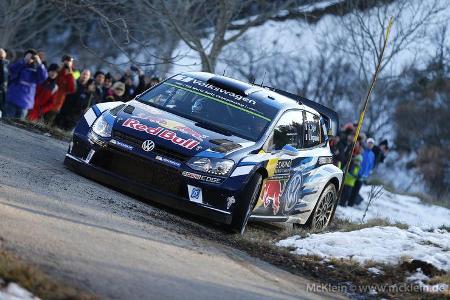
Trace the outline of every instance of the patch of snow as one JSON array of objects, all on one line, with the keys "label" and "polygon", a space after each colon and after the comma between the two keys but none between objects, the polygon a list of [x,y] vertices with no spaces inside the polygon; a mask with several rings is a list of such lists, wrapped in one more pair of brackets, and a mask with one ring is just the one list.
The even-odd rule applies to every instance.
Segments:
[{"label": "patch of snow", "polygon": [[318,234],[313,234],[309,237],[303,238],[297,235],[277,242],[277,246],[284,247],[292,247],[297,248],[292,252],[299,255],[316,255],[325,258],[329,258],[333,257],[338,258],[351,259],[363,263],[370,260],[383,263],[392,264],[399,263],[403,258],[418,259],[429,263],[442,270],[450,271],[450,233],[444,230],[439,230],[427,231],[417,227],[413,227],[405,230],[390,226],[378,226],[349,232],[334,232]]},{"label": "patch of snow", "polygon": [[441,293],[449,291],[449,287],[447,284],[441,283],[430,285],[424,283],[431,279],[428,276],[424,274],[420,268],[418,268],[415,273],[414,273],[410,276],[406,278],[407,281],[417,285],[421,288],[422,291],[432,293]]},{"label": "patch of snow", "polygon": [[[398,222],[407,224],[411,226],[418,226],[424,228],[436,228],[443,225],[450,226],[450,209],[434,205],[429,205],[424,203],[417,197],[394,194],[384,190],[380,198],[372,200],[372,201],[364,221],[376,218],[386,219],[393,223]],[[339,206],[336,211],[337,218],[344,218],[354,222],[361,222],[362,217],[369,200],[368,197],[371,187],[369,186],[363,186],[360,193],[364,200],[358,206],[348,207],[343,207]]]},{"label": "patch of snow", "polygon": [[375,267],[371,267],[367,269],[368,271],[369,272],[375,275],[381,275],[385,273],[381,270]]},{"label": "patch of snow", "polygon": [[15,283],[11,282],[4,288],[0,288],[0,299],[3,300],[40,300],[40,298],[36,297],[31,293],[17,284]]}]

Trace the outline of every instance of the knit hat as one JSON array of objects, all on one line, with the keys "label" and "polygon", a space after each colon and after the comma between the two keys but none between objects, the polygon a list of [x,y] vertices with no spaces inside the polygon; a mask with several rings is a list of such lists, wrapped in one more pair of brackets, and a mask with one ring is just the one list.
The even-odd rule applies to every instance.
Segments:
[{"label": "knit hat", "polygon": [[368,145],[370,143],[375,144],[375,140],[372,138],[368,138],[366,142],[367,142]]},{"label": "knit hat", "polygon": [[125,84],[123,82],[117,81],[112,86],[112,90],[114,90],[116,94],[120,97],[124,95],[125,91]]}]

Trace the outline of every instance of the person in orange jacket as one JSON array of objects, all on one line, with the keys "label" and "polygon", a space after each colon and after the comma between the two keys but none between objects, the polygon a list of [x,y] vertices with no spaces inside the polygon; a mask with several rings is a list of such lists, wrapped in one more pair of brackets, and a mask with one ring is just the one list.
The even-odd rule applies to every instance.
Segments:
[{"label": "person in orange jacket", "polygon": [[58,74],[56,82],[58,86],[58,90],[55,95],[53,105],[51,111],[46,114],[44,118],[47,124],[52,125],[56,116],[64,103],[67,94],[75,93],[76,89],[75,80],[73,73],[73,60],[72,56],[68,55],[64,55],[62,58],[62,65],[61,69]]}]

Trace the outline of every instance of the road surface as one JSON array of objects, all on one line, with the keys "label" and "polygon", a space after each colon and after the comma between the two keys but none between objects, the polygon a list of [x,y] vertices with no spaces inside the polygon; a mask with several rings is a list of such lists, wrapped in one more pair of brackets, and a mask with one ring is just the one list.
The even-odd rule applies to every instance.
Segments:
[{"label": "road surface", "polygon": [[342,299],[341,295],[316,294],[306,291],[308,280],[289,273],[237,250],[193,233],[210,231],[216,234],[225,234],[213,225],[191,218],[187,219],[172,211],[140,201],[75,174],[64,167],[63,162],[68,143],[12,126],[0,122],[0,240],[1,246],[36,264],[53,277],[108,299],[314,299]]}]

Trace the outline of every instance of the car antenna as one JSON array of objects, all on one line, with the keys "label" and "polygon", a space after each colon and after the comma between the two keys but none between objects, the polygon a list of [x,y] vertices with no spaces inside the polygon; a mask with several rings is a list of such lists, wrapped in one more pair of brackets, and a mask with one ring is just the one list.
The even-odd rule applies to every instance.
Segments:
[{"label": "car antenna", "polygon": [[223,75],[221,76],[225,76],[226,72],[226,66],[223,71]]},{"label": "car antenna", "polygon": [[265,70],[262,81],[261,82],[260,86],[263,87],[264,79],[265,81],[266,72]]}]

